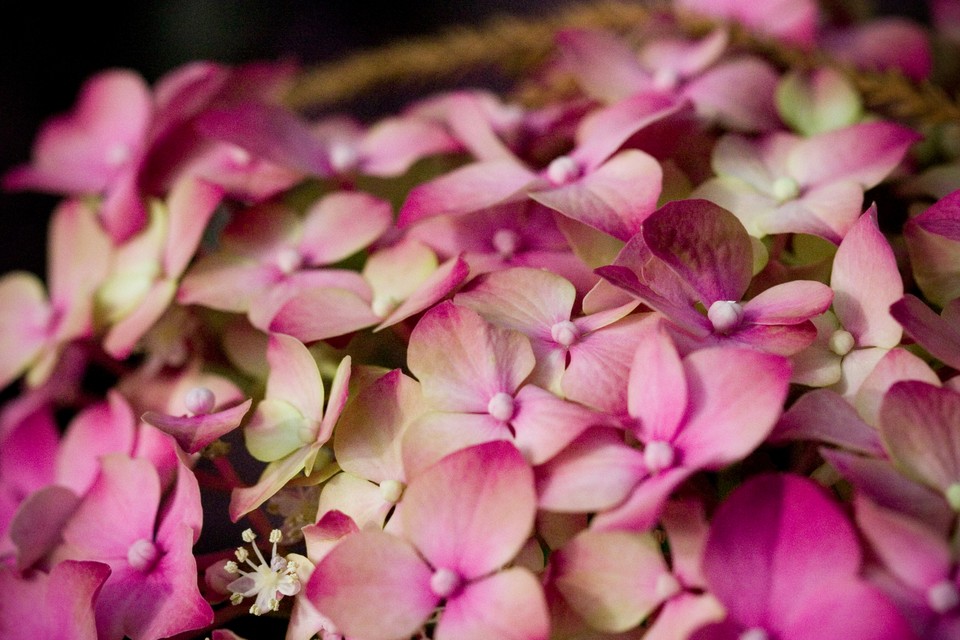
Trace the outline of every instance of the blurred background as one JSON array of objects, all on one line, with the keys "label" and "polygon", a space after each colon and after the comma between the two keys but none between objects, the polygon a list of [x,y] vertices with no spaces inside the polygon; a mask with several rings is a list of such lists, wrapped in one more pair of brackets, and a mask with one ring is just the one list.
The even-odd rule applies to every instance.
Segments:
[{"label": "blurred background", "polygon": [[[177,66],[198,59],[237,63],[288,56],[308,65],[336,60],[354,51],[377,46],[406,37],[433,33],[452,25],[476,25],[499,13],[534,14],[547,12],[571,0],[395,0],[388,2],[361,0],[138,0],[124,3],[67,3],[25,2],[5,11],[0,27],[0,173],[28,160],[33,139],[45,118],[71,109],[82,81],[98,71],[115,66],[138,70],[150,83]],[[0,192],[0,274],[19,268],[43,274],[46,224],[57,198],[38,194]],[[925,19],[925,0],[821,0],[825,6],[853,13],[871,10]]]}]

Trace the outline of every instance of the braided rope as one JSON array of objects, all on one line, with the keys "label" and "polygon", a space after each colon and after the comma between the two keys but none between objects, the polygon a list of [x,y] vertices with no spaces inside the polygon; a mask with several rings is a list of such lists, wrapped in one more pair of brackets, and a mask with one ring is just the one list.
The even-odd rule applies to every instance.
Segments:
[{"label": "braided rope", "polygon": [[[454,80],[471,70],[493,68],[515,81],[542,64],[554,50],[554,36],[558,30],[574,27],[603,29],[622,34],[630,33],[658,18],[670,17],[670,8],[660,2],[612,0],[595,1],[569,6],[548,17],[501,16],[480,27],[459,27],[437,35],[406,40],[350,56],[340,61],[304,71],[287,97],[288,105],[298,109],[334,106],[384,88],[403,86],[410,87]],[[868,71],[839,63],[822,52],[805,50],[762,38],[736,25],[730,25],[732,46],[758,54],[785,69],[832,66],[844,72],[860,92],[867,108],[892,118],[919,125],[960,122],[960,103],[940,87],[928,81],[916,84],[898,71]],[[528,104],[541,104],[570,93],[571,83],[555,78],[551,84],[532,85],[528,83],[517,87],[517,98]],[[688,35],[703,35],[717,24],[696,16],[674,15],[671,20]]]}]

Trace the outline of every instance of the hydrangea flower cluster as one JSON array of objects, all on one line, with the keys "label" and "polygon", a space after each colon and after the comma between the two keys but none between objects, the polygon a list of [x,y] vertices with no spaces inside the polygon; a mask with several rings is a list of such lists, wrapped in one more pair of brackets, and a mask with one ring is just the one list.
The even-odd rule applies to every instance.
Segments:
[{"label": "hydrangea flower cluster", "polygon": [[[867,104],[855,79],[860,68],[919,83],[935,72],[934,50],[960,50],[960,17],[949,2],[931,2],[934,29],[892,19],[836,26],[809,1],[676,0],[672,9],[629,31],[577,28],[558,31],[552,55],[526,80],[548,98],[536,104],[476,88],[433,94],[373,123],[340,116],[309,117],[283,103],[299,71],[289,64],[189,64],[150,86],[132,70],[105,70],[84,84],[74,108],[41,128],[30,161],[5,173],[3,187],[61,194],[51,222],[47,280],[19,271],[0,277],[0,385],[10,391],[0,419],[0,636],[86,639],[239,638],[250,615],[277,618],[288,640],[805,639],[954,639],[960,636],[960,124],[898,119]],[[768,52],[823,52],[818,66],[789,68]],[[750,48],[744,34],[763,39],[767,49]]]}]

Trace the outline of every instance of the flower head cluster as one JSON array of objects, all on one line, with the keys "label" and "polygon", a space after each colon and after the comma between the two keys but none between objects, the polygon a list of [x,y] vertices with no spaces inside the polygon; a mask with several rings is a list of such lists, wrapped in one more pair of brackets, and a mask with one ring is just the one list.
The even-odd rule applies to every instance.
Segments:
[{"label": "flower head cluster", "polygon": [[[133,71],[104,71],[85,85],[73,110],[43,126],[30,161],[5,173],[4,187],[62,194],[51,224],[48,282],[23,272],[0,276],[0,384],[12,390],[0,418],[0,636],[152,640],[193,633],[235,639],[247,614],[284,620],[288,640],[783,639],[951,640],[960,636],[960,176],[955,123],[892,118],[866,89],[881,68],[898,92],[931,75],[935,51],[958,51],[957,14],[934,2],[930,29],[896,20],[842,26],[807,1],[679,0],[625,34],[582,24],[556,32],[551,55],[528,74],[521,97],[468,88],[431,95],[375,122],[295,112],[282,98],[298,71],[287,64],[188,64],[149,86]],[[249,549],[216,538],[233,521]],[[816,63],[786,70],[781,63],[799,56]]]}]

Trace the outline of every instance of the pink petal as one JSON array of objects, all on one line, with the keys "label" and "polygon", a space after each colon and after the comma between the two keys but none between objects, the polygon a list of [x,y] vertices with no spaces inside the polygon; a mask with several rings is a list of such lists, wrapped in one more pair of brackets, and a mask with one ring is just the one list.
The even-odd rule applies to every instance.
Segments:
[{"label": "pink petal", "polygon": [[[749,349],[718,347],[694,352],[683,361],[686,372],[690,407],[686,423],[676,436],[675,447],[683,451],[683,464],[688,467],[716,469],[744,457],[754,450],[769,434],[780,415],[788,391],[790,372],[789,362],[785,358]],[[743,384],[743,375],[749,375],[752,382],[748,385]]]},{"label": "pink petal", "polygon": [[392,209],[388,202],[365,193],[344,191],[331,193],[322,198],[307,210],[299,247],[307,263],[311,265],[331,264],[347,258],[370,244],[386,231],[393,219]]},{"label": "pink petal", "polygon": [[843,327],[855,337],[859,346],[880,346],[890,348],[898,344],[902,335],[901,325],[889,314],[889,307],[903,296],[903,284],[892,249],[877,226],[875,205],[860,218],[859,222],[847,233],[836,254],[831,277],[831,287],[835,290],[834,309]]},{"label": "pink petal", "polygon": [[323,382],[319,372],[317,362],[307,348],[296,338],[280,333],[272,333],[269,338],[267,356],[270,372],[267,382],[265,398],[287,402],[300,411],[307,420],[319,421],[323,415],[324,393]]},{"label": "pink petal", "polygon": [[890,307],[890,314],[903,326],[904,330],[932,355],[955,369],[960,369],[960,328],[939,316],[918,298],[908,294]]},{"label": "pink petal", "polygon": [[631,532],[603,532],[586,530],[551,555],[552,580],[568,604],[594,629],[607,632],[622,632],[637,626],[662,602],[673,594],[657,592],[657,582],[669,576],[669,571],[658,543],[652,534],[639,534]]},{"label": "pink petal", "polygon": [[629,531],[633,532],[650,531],[655,527],[667,502],[674,490],[692,474],[694,470],[681,467],[675,467],[647,477],[638,483],[624,502],[595,516],[591,522],[591,528],[600,531]]},{"label": "pink petal", "polygon": [[578,126],[576,133],[576,146],[569,156],[583,164],[588,172],[595,170],[637,133],[672,116],[683,113],[690,108],[686,102],[666,94],[646,91],[631,95],[607,107],[598,109],[586,115]]},{"label": "pink petal", "polygon": [[492,638],[507,640],[547,640],[550,634],[549,616],[543,591],[537,578],[525,569],[514,567],[503,570],[465,586],[459,594],[447,600],[445,607],[436,628],[436,640],[486,640]]},{"label": "pink petal", "polygon": [[310,560],[317,564],[346,536],[360,531],[353,519],[338,511],[328,511],[318,519],[317,523],[305,526],[302,529]]},{"label": "pink petal", "polygon": [[413,163],[424,157],[456,151],[460,146],[445,129],[432,123],[412,118],[386,118],[376,123],[366,133],[359,144],[359,152],[363,158],[361,167],[363,172],[372,175],[388,177],[401,175],[407,171]]},{"label": "pink petal", "polygon": [[4,387],[23,373],[37,356],[48,339],[47,328],[51,315],[44,286],[35,275],[24,272],[15,272],[0,278],[0,351],[5,355],[0,361],[0,387]]},{"label": "pink petal", "polygon": [[[697,595],[689,592],[684,592],[668,601],[661,610],[653,623],[647,630],[644,636],[644,640],[670,640],[676,637],[696,638],[700,640],[702,636],[693,632],[707,623],[719,621],[725,616],[725,612],[721,604],[709,593]],[[732,638],[737,638],[738,630],[733,633]]]},{"label": "pink petal", "polygon": [[103,341],[104,349],[113,357],[121,360],[129,356],[133,351],[137,343],[160,318],[173,301],[177,288],[176,281],[166,279],[155,282],[144,297],[131,312],[111,327]]},{"label": "pink petal", "polygon": [[468,580],[479,577],[501,566],[515,556],[532,532],[536,503],[532,471],[513,444],[497,441],[474,446],[449,455],[411,480],[403,495],[403,530],[424,557],[436,568],[448,568]]},{"label": "pink petal", "polygon": [[514,443],[531,465],[539,465],[556,454],[589,427],[611,423],[607,416],[594,412],[578,403],[568,402],[541,388],[531,385],[526,385],[516,394],[517,412],[510,422],[515,434]]},{"label": "pink petal", "polygon": [[647,471],[641,452],[623,443],[623,434],[619,430],[606,428],[589,429],[558,455],[536,469],[538,506],[547,511],[570,512],[593,512],[613,507],[625,499]]},{"label": "pink petal", "polygon": [[370,303],[351,290],[330,287],[304,289],[281,304],[269,321],[269,331],[288,334],[306,343],[322,340],[347,334],[376,324],[380,319],[370,308]]},{"label": "pink petal", "polygon": [[760,475],[744,482],[716,511],[704,555],[704,571],[710,588],[728,610],[730,617],[746,627],[766,627],[789,612],[795,602],[814,593],[825,584],[840,579],[854,579],[860,567],[861,554],[855,531],[839,506],[818,486],[808,479],[790,475]]},{"label": "pink petal", "polygon": [[174,483],[172,487],[168,487],[168,492],[165,496],[158,515],[157,539],[158,543],[174,545],[169,541],[180,535],[180,529],[185,526],[192,532],[192,543],[195,544],[199,538],[203,521],[203,512],[198,482],[192,470],[182,460],[178,458]]},{"label": "pink petal", "polygon": [[469,274],[469,267],[461,255],[448,260],[441,265],[405,300],[390,313],[373,331],[378,331],[389,326],[396,324],[426,310],[455,291],[467,278]]},{"label": "pink petal", "polygon": [[819,588],[808,593],[802,604],[798,604],[796,614],[782,625],[781,637],[785,640],[805,640],[810,637],[811,629],[824,637],[845,638],[859,638],[865,640],[898,640],[915,637],[912,631],[896,607],[880,590],[866,582],[849,578],[837,578],[831,582],[827,578]]},{"label": "pink petal", "polygon": [[203,181],[188,177],[179,180],[172,186],[167,198],[167,205],[169,212],[167,235],[162,261],[164,272],[169,278],[179,278],[196,252],[208,223],[225,195],[222,188]]},{"label": "pink petal", "polygon": [[487,414],[476,414],[441,412],[428,412],[415,419],[409,426],[403,435],[402,446],[403,468],[408,479],[415,477],[447,455],[475,445],[500,440],[512,440],[509,426]]},{"label": "pink petal", "polygon": [[431,407],[440,410],[486,413],[490,399],[499,392],[512,394],[533,369],[535,362],[529,340],[520,333],[496,327],[486,322],[475,312],[445,301],[432,309],[418,322],[410,338],[408,354],[408,365],[411,372],[421,382],[424,395]]},{"label": "pink petal", "polygon": [[354,397],[343,414],[334,433],[334,449],[338,463],[343,470],[376,482],[387,480],[405,480],[400,445],[402,436],[408,424],[424,411],[418,383],[402,373],[398,368],[381,377]]},{"label": "pink petal", "polygon": [[387,501],[377,484],[349,473],[343,472],[335,475],[324,483],[317,509],[318,517],[322,518],[328,513],[334,512],[343,513],[361,530],[383,530],[386,518],[395,505]]},{"label": "pink petal", "polygon": [[773,444],[799,440],[814,440],[879,457],[885,456],[885,452],[877,431],[862,420],[852,405],[833,391],[824,389],[814,389],[804,394],[782,415],[768,441]]},{"label": "pink petal", "polygon": [[659,323],[648,327],[643,332],[633,358],[628,385],[628,406],[630,415],[639,422],[635,429],[637,436],[645,442],[655,440],[671,442],[676,434],[688,409],[687,383],[680,357],[672,341]]},{"label": "pink petal", "polygon": [[316,456],[317,452],[314,447],[305,446],[298,449],[280,460],[269,463],[262,473],[257,483],[248,487],[235,488],[232,492],[229,508],[230,521],[236,522],[243,516],[260,506],[275,494],[302,471],[307,460]]},{"label": "pink petal", "polygon": [[197,453],[216,440],[237,428],[252,405],[252,398],[238,405],[209,414],[179,417],[153,412],[147,412],[140,418],[145,422],[152,425],[174,437],[178,444],[188,453]]},{"label": "pink petal", "polygon": [[131,408],[122,395],[115,391],[110,391],[105,402],[89,406],[79,413],[70,423],[61,441],[56,461],[57,483],[72,490],[79,495],[84,495],[94,481],[101,468],[100,456],[111,452],[132,453],[136,434],[136,422]]},{"label": "pink petal", "polygon": [[583,29],[567,29],[558,33],[556,38],[560,51],[562,64],[575,74],[578,83],[588,95],[606,102],[612,102],[626,97],[650,86],[652,78],[639,64],[634,50],[625,42],[604,31]]},{"label": "pink petal", "polygon": [[829,308],[834,298],[834,291],[822,283],[810,280],[795,280],[768,288],[744,304],[744,321],[762,325],[797,324],[823,313]]},{"label": "pink petal", "polygon": [[402,228],[426,218],[443,214],[461,215],[519,199],[527,186],[534,182],[537,176],[514,160],[496,160],[468,165],[413,188],[409,193],[398,215],[397,225]]},{"label": "pink petal", "polygon": [[[856,389],[851,401],[858,412],[868,424],[878,426],[881,405],[889,388],[898,381],[907,380],[916,380],[939,386],[940,382],[936,374],[924,360],[903,348],[898,347],[883,354]],[[844,357],[844,374],[847,375],[847,363],[853,361],[852,355],[858,355],[870,350],[858,350]]]},{"label": "pink petal", "polygon": [[532,199],[565,215],[619,239],[625,241],[639,231],[641,223],[655,210],[661,187],[662,171],[658,162],[651,156],[639,150],[627,150],[621,152],[575,182],[551,189],[534,191],[529,194]]},{"label": "pink petal", "polygon": [[52,304],[70,314],[70,319],[62,321],[71,326],[60,329],[60,334],[72,337],[88,330],[91,319],[91,298],[95,290],[107,275],[111,256],[112,243],[97,220],[94,209],[82,200],[65,200],[54,211],[49,230],[48,267],[47,277]]},{"label": "pink petal", "polygon": [[386,533],[374,530],[348,535],[318,563],[304,591],[306,597],[316,609],[334,622],[339,632],[347,636],[375,640],[392,640],[413,635],[425,622],[440,600],[430,589],[431,570],[408,542]]},{"label": "pink petal", "polygon": [[943,492],[955,483],[960,482],[960,432],[955,428],[960,422],[960,393],[919,381],[902,381],[893,385],[886,394],[880,413],[880,430],[891,457],[907,475]]},{"label": "pink petal", "polygon": [[783,42],[802,47],[813,45],[816,34],[817,18],[818,12],[816,3],[810,0],[774,0],[759,4],[745,3],[739,0],[678,0],[674,6],[688,11],[718,18],[733,20]]},{"label": "pink petal", "polygon": [[776,71],[769,63],[754,57],[742,57],[717,65],[693,80],[682,89],[682,94],[694,103],[698,115],[735,131],[755,132],[772,130],[780,126],[774,102],[774,94],[779,77]]},{"label": "pink petal", "polygon": [[822,46],[836,59],[863,69],[882,71],[896,70],[902,72],[913,81],[921,82],[929,76],[933,67],[933,53],[928,32],[919,24],[907,19],[893,16],[883,17],[879,16],[870,21],[825,33],[822,39]]},{"label": "pink petal", "polygon": [[17,570],[23,571],[35,564],[54,549],[60,542],[63,528],[80,504],[80,497],[69,489],[55,485],[49,485],[27,496],[19,506],[10,524],[9,533],[10,539],[17,548],[16,561]]},{"label": "pink petal", "polygon": [[857,182],[864,188],[871,188],[883,180],[901,162],[909,147],[920,139],[920,134],[899,124],[879,121],[857,124],[804,139],[793,151],[788,160],[790,173],[802,186],[843,181]]}]

